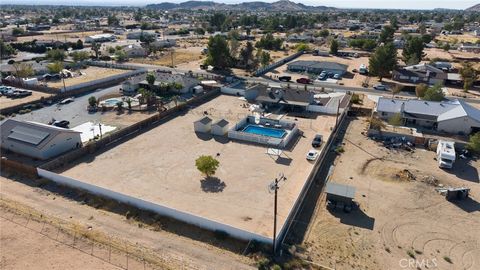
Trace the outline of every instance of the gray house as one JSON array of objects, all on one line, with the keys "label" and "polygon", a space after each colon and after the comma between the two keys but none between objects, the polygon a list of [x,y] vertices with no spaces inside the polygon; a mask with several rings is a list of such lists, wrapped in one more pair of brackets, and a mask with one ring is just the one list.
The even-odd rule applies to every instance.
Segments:
[{"label": "gray house", "polygon": [[24,155],[43,160],[51,158],[73,149],[78,148],[82,145],[80,134],[80,132],[39,123],[13,120],[14,119],[8,119],[0,125],[1,135],[1,148],[7,150]]},{"label": "gray house", "polygon": [[444,84],[447,78],[447,74],[442,70],[431,65],[427,64],[419,64],[405,67],[401,69],[393,71],[392,74],[392,78],[397,81],[413,83],[438,84],[436,83]]},{"label": "gray house", "polygon": [[308,106],[315,103],[313,92],[301,90],[291,89],[287,89],[268,87],[264,85],[256,85],[250,88],[245,91],[245,98],[248,100],[255,101],[259,104],[266,108],[280,107],[281,106],[289,110],[294,111],[306,111]]},{"label": "gray house", "polygon": [[305,72],[315,74],[320,74],[322,71],[331,72],[335,74],[343,75],[347,70],[348,66],[343,64],[333,62],[321,61],[306,61],[300,60],[288,64],[287,66],[289,71],[296,72]]},{"label": "gray house", "polygon": [[375,111],[379,118],[386,120],[390,119],[393,115],[397,114],[401,115],[406,126],[415,126],[429,129],[452,134],[472,134],[480,131],[480,110],[476,109],[464,102],[459,100],[454,100],[442,102],[438,102],[419,100],[405,100],[385,98],[381,97],[378,102]]}]

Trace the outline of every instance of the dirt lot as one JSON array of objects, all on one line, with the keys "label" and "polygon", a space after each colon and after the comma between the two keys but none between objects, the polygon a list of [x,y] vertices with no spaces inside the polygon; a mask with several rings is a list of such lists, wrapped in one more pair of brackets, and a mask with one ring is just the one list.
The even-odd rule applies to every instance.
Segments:
[{"label": "dirt lot", "polygon": [[0,97],[0,108],[5,108],[15,106],[21,104],[27,103],[33,101],[40,100],[41,97],[47,97],[50,95],[42,92],[32,91],[32,95],[22,98],[14,99],[8,98],[4,96]]},{"label": "dirt lot", "polygon": [[[10,269],[53,269],[57,268],[72,269],[100,269],[104,270],[111,269],[122,269],[100,259],[89,255],[79,250],[50,238],[40,232],[42,228],[38,228],[33,221],[30,225],[22,226],[26,220],[15,216],[14,221],[8,220],[14,215],[2,209],[0,212],[0,226],[2,229],[0,233],[2,252],[2,256],[0,264],[0,268],[5,270]],[[16,223],[21,221],[22,225]],[[46,233],[45,229],[41,232]]]},{"label": "dirt lot", "polygon": [[[79,70],[83,75],[79,75],[78,71],[74,72],[74,77],[65,79],[65,86],[71,86],[90,81],[108,77],[128,72],[128,70],[105,68],[90,66],[88,68]],[[63,83],[60,79],[60,81],[50,82],[47,85],[50,87],[63,88]]]},{"label": "dirt lot", "polygon": [[[83,203],[69,199],[52,192],[50,186],[37,187],[38,183],[22,179],[17,176],[2,172],[0,179],[0,204],[10,212],[16,212],[15,216],[11,213],[4,215],[0,211],[0,221],[4,217],[11,219],[20,225],[45,235],[28,243],[33,246],[39,246],[38,252],[46,256],[36,257],[36,264],[48,266],[39,269],[65,269],[62,265],[66,262],[54,254],[48,254],[49,250],[43,250],[44,242],[50,239],[46,237],[56,239],[57,250],[62,255],[69,252],[68,248],[62,250],[61,245],[66,244],[72,246],[74,232],[90,235],[88,239],[76,237],[75,248],[83,250],[83,254],[92,254],[98,258],[106,260],[122,269],[126,269],[126,257],[125,248],[127,248],[129,259],[128,269],[138,270],[165,269],[252,269],[250,259],[212,245],[210,239],[195,240],[169,232],[163,222],[151,226],[147,225],[113,212],[97,209]],[[97,262],[96,257],[89,260],[79,252],[72,251],[68,258],[79,257],[79,261],[90,267],[81,267],[75,268],[75,262],[69,262],[73,269],[102,269],[102,264]],[[31,246],[24,249],[18,249],[15,254],[16,258],[6,261],[2,259],[1,270],[5,263],[19,265],[29,261]],[[10,246],[25,245],[21,238],[14,239],[1,237],[0,246],[4,247],[7,240],[11,241]],[[16,234],[15,231],[6,230],[2,223],[2,233]],[[139,258],[146,258],[149,263],[144,267]],[[92,250],[90,238],[96,240],[96,244]],[[113,246],[111,256],[109,261],[109,249],[105,246]],[[59,226],[65,230],[58,233]],[[17,267],[13,269],[27,269],[21,267]],[[57,261],[49,261],[52,257]],[[6,264],[7,269],[12,269]],[[193,238],[202,238],[203,236]]]},{"label": "dirt lot", "polygon": [[[271,226],[273,199],[268,192],[267,185],[281,172],[289,179],[282,189],[279,204],[279,224],[283,224],[313,165],[304,158],[311,147],[310,143],[315,133],[321,133],[326,140],[336,119],[332,116],[318,116],[314,119],[297,119],[300,128],[304,133],[292,150],[287,150],[278,158],[266,154],[266,147],[230,141],[226,138],[194,134],[193,123],[202,117],[205,111],[215,120],[226,118],[231,126],[248,113],[248,109],[241,106],[245,102],[236,97],[222,95],[143,134],[94,157],[86,157],[77,164],[63,172],[62,174],[85,182],[97,185],[149,201],[201,216],[269,237],[273,234]],[[201,155],[219,156],[220,166],[214,178],[206,179],[195,168],[195,159]],[[294,121],[294,117],[286,116],[282,118]],[[246,193],[249,199],[245,200]]]},{"label": "dirt lot", "polygon": [[[191,47],[186,49],[182,48],[175,48],[173,55],[173,65],[179,68],[183,69],[194,70],[198,70],[201,63],[204,59],[204,57],[201,53],[201,50],[205,47]],[[165,51],[163,55],[155,58],[150,57],[148,58],[134,58],[129,61],[137,63],[157,65],[166,66],[172,66],[172,60],[171,51]]]},{"label": "dirt lot", "polygon": [[[452,172],[439,169],[434,159],[435,153],[418,148],[413,153],[387,149],[361,134],[366,129],[366,120],[361,118],[351,121],[343,141],[345,153],[335,159],[335,168],[329,181],[351,185],[356,187],[355,201],[359,203],[360,209],[347,214],[340,210],[326,210],[325,195],[321,196],[317,205],[316,213],[306,235],[303,245],[306,249],[305,253],[315,262],[338,269],[480,269],[480,184],[479,175],[480,161],[458,160]],[[458,187],[462,186],[471,188],[471,198],[462,202],[450,203],[434,189],[439,185]]]}]

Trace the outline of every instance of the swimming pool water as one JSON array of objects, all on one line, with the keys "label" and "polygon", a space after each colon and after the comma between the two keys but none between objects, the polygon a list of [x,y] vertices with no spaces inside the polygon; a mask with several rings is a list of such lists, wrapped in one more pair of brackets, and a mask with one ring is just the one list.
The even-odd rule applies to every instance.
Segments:
[{"label": "swimming pool water", "polygon": [[286,134],[286,130],[271,128],[254,125],[249,125],[243,129],[243,133],[244,132],[255,134],[272,137],[277,138],[281,138]]}]

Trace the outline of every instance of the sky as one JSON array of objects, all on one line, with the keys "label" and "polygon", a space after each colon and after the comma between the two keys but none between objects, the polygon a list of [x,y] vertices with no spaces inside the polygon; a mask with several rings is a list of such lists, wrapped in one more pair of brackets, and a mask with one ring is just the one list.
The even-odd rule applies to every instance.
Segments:
[{"label": "sky", "polygon": [[[301,0],[303,1],[294,0],[294,2],[299,2],[308,5],[317,6],[321,5],[326,6],[344,8],[369,8],[392,9],[430,9],[439,8],[460,9],[464,9],[474,5],[480,3],[480,0]],[[75,5],[128,5],[141,6],[152,3],[170,2],[177,3],[187,1],[185,0],[116,0],[71,0],[67,1],[49,0],[0,0],[0,4],[47,4],[58,5],[62,4]],[[249,0],[213,0],[216,2],[230,3],[249,2]],[[264,0],[264,2],[273,2],[277,0]]]}]

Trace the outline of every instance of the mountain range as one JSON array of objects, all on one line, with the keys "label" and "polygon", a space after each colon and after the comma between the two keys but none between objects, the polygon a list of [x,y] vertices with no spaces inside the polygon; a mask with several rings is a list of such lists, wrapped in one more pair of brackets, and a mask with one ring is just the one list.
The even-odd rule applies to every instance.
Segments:
[{"label": "mountain range", "polygon": [[331,9],[335,9],[330,7],[322,6],[308,6],[300,3],[296,3],[288,0],[281,0],[276,2],[270,3],[258,1],[256,2],[245,2],[237,4],[231,4],[219,3],[211,1],[190,1],[179,3],[175,3],[165,2],[157,4],[150,4],[146,6],[148,8],[166,10],[178,10],[182,9],[199,10],[238,10],[261,11],[321,11]]},{"label": "mountain range", "polygon": [[475,5],[471,7],[466,9],[466,11],[476,11],[480,12],[480,4],[476,4],[478,5]]}]

